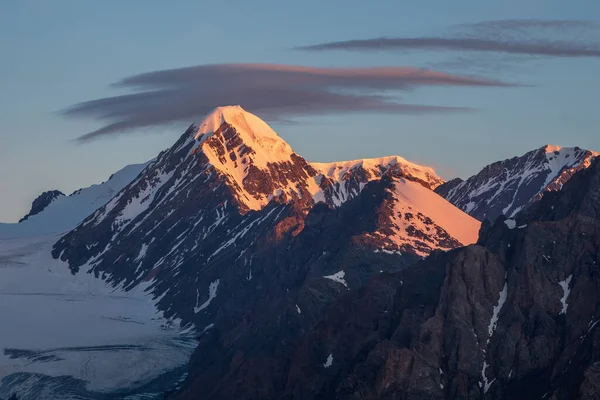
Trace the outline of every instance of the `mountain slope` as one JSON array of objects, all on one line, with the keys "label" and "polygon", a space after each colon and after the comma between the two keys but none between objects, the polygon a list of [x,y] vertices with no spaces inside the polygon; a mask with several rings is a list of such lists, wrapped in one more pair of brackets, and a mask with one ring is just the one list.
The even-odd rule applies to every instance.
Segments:
[{"label": "mountain slope", "polygon": [[[50,201],[41,210],[34,214],[30,213],[18,223],[0,223],[0,239],[39,236],[67,232],[75,227],[97,209],[106,203],[137,176],[149,163],[128,165],[112,175],[106,182],[78,190],[68,196],[60,195],[54,192],[45,192],[53,194]],[[35,201],[31,210],[36,209]],[[36,201],[43,198],[42,194]]]},{"label": "mountain slope", "polygon": [[550,193],[511,220],[498,219],[493,226],[486,224],[478,244],[444,253],[436,252],[425,260],[401,272],[376,276],[367,286],[338,300],[314,329],[307,333],[279,361],[282,385],[273,393],[273,398],[290,399],[415,399],[419,398],[440,399],[470,398],[477,399],[595,399],[599,396],[600,378],[598,367],[600,360],[600,283],[597,272],[600,257],[600,158],[574,175],[560,191]]},{"label": "mountain slope", "polygon": [[[322,203],[313,207],[305,219],[300,220],[304,228],[297,233],[296,224],[283,235],[270,235],[258,241],[262,246],[249,249],[250,259],[229,268],[232,262],[225,259],[216,267],[220,275],[215,296],[210,297],[210,286],[201,300],[209,301],[201,326],[206,326],[197,349],[190,362],[190,374],[185,389],[175,398],[195,398],[199,392],[212,399],[246,398],[251,399],[280,398],[278,388],[285,384],[285,376],[288,366],[284,360],[300,337],[316,327],[336,300],[350,291],[358,290],[375,275],[402,270],[421,258],[409,245],[402,254],[396,251],[380,251],[389,244],[372,238],[388,218],[381,211],[398,200],[393,196],[398,193],[411,193],[403,185],[417,191],[427,191],[449,207],[453,207],[438,196],[414,182],[384,175],[381,180],[368,183],[359,195],[342,204],[339,208],[331,208]],[[239,274],[232,282],[229,274]],[[214,274],[209,282],[217,282]],[[477,221],[464,215],[478,225]]]},{"label": "mountain slope", "polygon": [[379,208],[377,228],[372,232],[365,233],[361,238],[366,242],[371,242],[376,251],[395,252],[399,254],[408,254],[424,256],[436,249],[446,250],[475,242],[480,223],[458,209],[436,194],[432,190],[444,182],[431,168],[417,165],[396,156],[328,163],[310,163],[323,174],[322,183],[328,181],[332,193],[338,194],[338,198],[333,200],[334,204],[339,205],[339,201],[356,195],[371,180],[385,179],[391,183],[387,196]]},{"label": "mountain slope", "polygon": [[421,256],[425,256],[435,250],[447,250],[474,243],[477,239],[480,223],[425,187],[421,184],[402,177],[391,176],[392,187],[389,191],[389,195],[384,201],[379,209],[378,228],[375,232],[365,233],[365,237],[377,244],[379,250],[390,252],[406,253]]},{"label": "mountain slope", "polygon": [[189,383],[210,398],[272,398],[278,379],[255,381],[261,371],[279,370],[278,359],[300,335],[313,329],[333,302],[348,291],[362,287],[373,275],[401,270],[436,249],[449,249],[475,241],[480,223],[457,209],[430,189],[442,182],[431,169],[410,164],[397,157],[313,166],[297,155],[278,137],[238,107],[217,108],[198,128],[191,127],[178,141],[105,206],[56,243],[52,255],[68,263],[74,273],[90,272],[114,285],[133,288],[144,282],[167,318],[181,320],[184,326],[194,326],[201,340],[190,363]]},{"label": "mountain slope", "polygon": [[441,195],[459,208],[479,220],[488,219],[493,222],[499,215],[513,216],[533,201],[538,200],[544,192],[559,190],[565,182],[569,180],[574,173],[589,166],[591,162],[599,153],[581,149],[577,147],[571,148],[563,148],[551,145],[547,145],[541,148],[528,152],[522,156],[496,162],[487,166],[480,172],[464,181],[457,179],[449,181],[435,189],[437,193]]}]

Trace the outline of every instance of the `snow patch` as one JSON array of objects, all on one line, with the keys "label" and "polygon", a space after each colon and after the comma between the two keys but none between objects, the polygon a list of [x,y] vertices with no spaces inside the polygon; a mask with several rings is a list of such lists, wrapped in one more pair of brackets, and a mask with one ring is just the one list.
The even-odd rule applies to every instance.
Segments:
[{"label": "snow patch", "polygon": [[512,230],[513,229],[516,227],[516,221],[512,219],[506,219],[504,222],[507,227]]},{"label": "snow patch", "polygon": [[345,271],[341,270],[332,275],[324,276],[322,277],[340,283],[346,287],[347,288],[348,288],[347,281],[346,283],[345,276]]},{"label": "snow patch", "polygon": [[506,274],[505,276],[505,282],[503,287],[499,294],[498,301],[496,305],[493,309],[493,314],[488,327],[488,338],[486,343],[490,343],[489,342],[497,326],[498,318],[499,318],[499,314],[507,299],[507,285]]},{"label": "snow patch", "polygon": [[[209,306],[212,301],[217,295],[217,291],[220,281],[221,280],[217,279],[216,280],[210,283],[208,291],[209,293],[209,298],[202,304],[198,306],[198,305],[194,308],[194,312],[197,313],[203,310]],[[198,301],[200,300],[200,296],[198,291],[197,298],[198,296]]]},{"label": "snow patch", "polygon": [[140,251],[134,262],[138,262],[142,260],[145,256],[148,248],[148,245],[144,243],[143,243],[141,247]]},{"label": "snow patch", "polygon": [[[484,388],[484,393],[488,393],[487,392],[496,379],[495,378],[490,381],[488,381],[488,379],[486,375],[486,371],[489,366],[485,360],[481,371],[482,381],[479,385]],[[483,382],[483,387],[482,385]]]},{"label": "snow patch", "polygon": [[560,314],[566,314],[568,306],[567,301],[570,291],[569,285],[573,277],[571,273],[565,280],[559,282],[559,284],[563,291],[563,295],[561,299],[560,299],[562,306],[562,308]]},{"label": "snow patch", "polygon": [[394,255],[394,254],[398,255],[402,255],[402,252],[398,250],[379,249],[375,249],[374,252],[377,253],[381,252],[387,254]]},{"label": "snow patch", "polygon": [[333,361],[333,355],[331,354],[329,354],[324,364],[322,365],[326,368],[328,368],[332,365]]}]

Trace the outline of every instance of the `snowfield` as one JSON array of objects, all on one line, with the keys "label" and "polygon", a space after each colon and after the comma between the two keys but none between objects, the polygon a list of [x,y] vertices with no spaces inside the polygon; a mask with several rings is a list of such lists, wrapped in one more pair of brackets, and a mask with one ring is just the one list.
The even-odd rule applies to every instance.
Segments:
[{"label": "snowfield", "polygon": [[[66,263],[52,258],[50,252],[52,245],[59,237],[54,235],[42,237],[0,240],[0,391],[0,396],[4,396],[9,382],[14,390],[14,377],[22,373],[42,374],[54,377],[69,376],[87,382],[85,390],[104,392],[129,389],[133,386],[141,386],[160,376],[185,365],[197,343],[191,333],[184,333],[177,323],[168,322],[158,314],[152,299],[140,286],[128,292],[106,286],[103,281],[82,271],[73,277]],[[32,397],[25,394],[24,398],[43,398],[38,395]],[[26,391],[30,383],[23,382]]]}]

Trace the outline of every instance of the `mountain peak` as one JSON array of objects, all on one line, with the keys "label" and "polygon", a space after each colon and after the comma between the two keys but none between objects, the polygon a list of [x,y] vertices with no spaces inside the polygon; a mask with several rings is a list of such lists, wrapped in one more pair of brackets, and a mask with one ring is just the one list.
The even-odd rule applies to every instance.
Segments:
[{"label": "mountain peak", "polygon": [[[202,122],[194,135],[195,142],[190,154],[201,153],[207,158],[208,163],[223,174],[232,186],[240,203],[250,209],[261,209],[273,198],[284,194],[289,198],[306,195],[306,200],[319,189],[314,179],[316,172],[304,159],[294,153],[291,147],[271,129],[268,124],[255,115],[248,112],[238,105],[215,108]],[[306,192],[306,186],[310,186],[310,193]]]},{"label": "mountain peak", "polygon": [[422,166],[411,162],[399,156],[390,156],[334,162],[330,163],[311,163],[312,166],[326,176],[338,180],[343,180],[349,174],[355,173],[358,170],[362,170],[376,178],[380,177],[384,173],[391,169],[397,169],[401,171],[405,177],[421,182],[426,188],[433,189],[444,183],[444,180],[437,175],[433,168],[426,166]]},{"label": "mountain peak", "polygon": [[240,135],[244,136],[243,139],[248,139],[253,142],[265,139],[284,143],[291,152],[291,149],[277,134],[268,124],[254,114],[248,112],[238,105],[224,106],[215,108],[212,112],[205,117],[195,135],[195,139],[202,142],[210,137],[216,132],[225,124],[234,128]]},{"label": "mountain peak", "polygon": [[[235,145],[243,153],[249,150],[252,154],[252,163],[259,168],[264,168],[270,163],[289,161],[293,152],[292,148],[265,122],[255,115],[246,111],[240,105],[218,107],[205,117],[194,136],[196,143],[195,150],[207,141],[212,141],[213,146],[219,141],[224,143],[226,152],[230,153]],[[220,139],[214,139],[219,135],[224,137]]]}]

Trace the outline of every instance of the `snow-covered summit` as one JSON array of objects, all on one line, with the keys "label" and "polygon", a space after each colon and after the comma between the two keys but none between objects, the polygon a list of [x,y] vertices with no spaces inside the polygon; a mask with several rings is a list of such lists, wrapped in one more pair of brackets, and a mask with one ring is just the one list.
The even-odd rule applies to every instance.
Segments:
[{"label": "snow-covered summit", "polygon": [[254,114],[248,112],[238,105],[224,106],[215,108],[211,113],[207,115],[199,126],[199,128],[195,135],[195,139],[199,140],[203,134],[208,136],[203,138],[205,139],[215,132],[225,123],[235,127],[238,132],[243,135],[255,140],[258,138],[269,138],[275,140],[282,140],[275,131],[265,122]]},{"label": "snow-covered summit", "polygon": [[311,163],[312,166],[326,176],[335,180],[343,180],[350,174],[355,173],[357,169],[362,169],[368,172],[374,178],[378,178],[391,168],[397,168],[408,177],[425,183],[431,190],[445,182],[441,179],[431,167],[419,165],[406,160],[398,155],[384,157],[363,159],[325,163]]},{"label": "snow-covered summit", "polygon": [[253,114],[249,113],[239,106],[226,106],[217,108],[204,118],[193,136],[194,144],[188,154],[192,155],[201,154],[206,157],[209,164],[223,175],[235,192],[238,201],[242,207],[255,210],[260,209],[276,197],[286,201],[303,197],[307,200],[320,190],[314,177],[318,174],[303,158],[294,153],[292,149],[269,125]]},{"label": "snow-covered summit", "polygon": [[253,149],[256,154],[253,158],[253,163],[259,167],[266,167],[268,163],[284,161],[288,161],[293,151],[291,147],[281,138],[277,134],[267,123],[255,115],[246,111],[239,105],[225,106],[215,108],[211,113],[206,116],[200,124],[198,130],[194,133],[193,138],[196,142],[194,149],[195,150],[205,142],[230,128],[233,128],[238,138],[235,142],[243,142],[244,145]]}]

